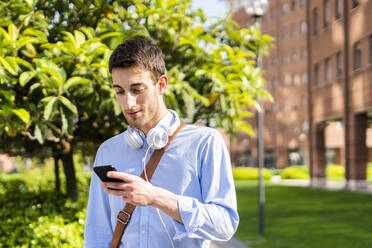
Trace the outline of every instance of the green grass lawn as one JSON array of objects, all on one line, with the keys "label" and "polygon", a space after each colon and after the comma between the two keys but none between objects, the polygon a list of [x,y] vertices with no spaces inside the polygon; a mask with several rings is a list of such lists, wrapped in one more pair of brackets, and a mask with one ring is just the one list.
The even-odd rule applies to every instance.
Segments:
[{"label": "green grass lawn", "polygon": [[319,248],[360,248],[372,247],[372,195],[366,194],[341,191],[329,191],[317,189],[283,186],[266,184],[265,229],[265,234],[262,238],[258,233],[257,181],[237,181],[236,184],[238,199],[238,209],[240,216],[240,223],[235,237],[246,243],[253,248],[306,248],[310,247]]}]

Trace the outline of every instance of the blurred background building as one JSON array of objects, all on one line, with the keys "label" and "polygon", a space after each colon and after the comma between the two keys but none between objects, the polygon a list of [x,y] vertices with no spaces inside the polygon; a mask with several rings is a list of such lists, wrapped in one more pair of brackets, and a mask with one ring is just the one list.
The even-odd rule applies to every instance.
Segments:
[{"label": "blurred background building", "polygon": [[[312,177],[324,178],[326,163],[342,164],[346,166],[346,178],[358,180],[365,178],[367,160],[372,162],[372,0],[311,0],[269,0],[267,12],[260,21],[261,31],[275,38],[275,44],[269,56],[263,59],[267,90],[274,96],[275,103],[264,103],[265,113],[264,121],[265,143],[265,166],[280,168],[296,164],[312,164]],[[241,134],[231,148],[233,162],[234,166],[255,165],[257,156],[255,139]],[[245,12],[247,0],[229,0],[227,6],[234,20],[244,28],[254,24],[254,19]],[[251,126],[256,126],[253,120]]]}]

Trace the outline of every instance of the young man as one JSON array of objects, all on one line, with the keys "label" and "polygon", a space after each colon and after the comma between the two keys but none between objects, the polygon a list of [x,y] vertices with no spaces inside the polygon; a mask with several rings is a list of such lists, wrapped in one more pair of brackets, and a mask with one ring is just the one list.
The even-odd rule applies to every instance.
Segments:
[{"label": "young man", "polygon": [[[239,218],[237,212],[235,189],[231,171],[230,158],[222,137],[217,131],[211,128],[188,125],[179,131],[169,145],[149,182],[139,177],[143,170],[143,158],[146,157],[146,164],[154,150],[154,146],[148,144],[147,137],[157,127],[171,134],[179,125],[179,118],[175,112],[167,110],[163,98],[168,80],[165,74],[165,66],[161,50],[149,41],[136,38],[125,41],[116,48],[110,58],[109,64],[117,99],[130,128],[124,132],[104,142],[96,153],[95,166],[106,165],[113,165],[118,171],[107,173],[108,177],[120,179],[125,183],[103,183],[93,172],[91,181],[88,207],[85,228],[84,247],[109,247],[119,212],[128,203],[136,206],[121,240],[120,247],[131,248],[143,247],[156,248],[176,247],[185,248],[209,247],[210,240],[229,240],[237,229]],[[133,145],[133,136],[140,142]]]}]

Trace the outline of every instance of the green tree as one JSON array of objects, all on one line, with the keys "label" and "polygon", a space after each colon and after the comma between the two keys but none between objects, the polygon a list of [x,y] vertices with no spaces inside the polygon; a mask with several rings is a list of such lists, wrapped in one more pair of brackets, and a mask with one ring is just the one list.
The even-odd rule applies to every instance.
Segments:
[{"label": "green tree", "polygon": [[232,135],[241,130],[252,135],[252,129],[243,119],[251,115],[250,107],[258,107],[257,99],[263,96],[271,99],[270,95],[263,89],[264,83],[260,69],[254,67],[256,50],[260,48],[260,53],[267,53],[271,43],[271,37],[262,34],[254,27],[242,29],[229,18],[215,21],[208,20],[201,10],[191,11],[190,1],[170,0],[147,1],[143,0],[100,1],[22,0],[12,0],[0,2],[0,135],[2,139],[1,146],[3,150],[29,151],[46,147],[52,149],[55,159],[62,158],[66,179],[67,193],[72,199],[77,199],[77,187],[72,156],[74,148],[79,144],[98,144],[126,128],[126,124],[114,95],[108,70],[108,58],[114,48],[125,38],[140,36],[153,40],[164,52],[169,80],[166,102],[169,107],[179,112],[181,116],[190,122],[203,122],[210,126],[222,127]]}]

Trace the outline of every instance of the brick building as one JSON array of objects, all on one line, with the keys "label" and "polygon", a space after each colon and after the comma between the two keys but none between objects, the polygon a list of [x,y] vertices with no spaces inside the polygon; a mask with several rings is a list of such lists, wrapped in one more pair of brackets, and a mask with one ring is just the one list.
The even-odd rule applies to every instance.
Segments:
[{"label": "brick building", "polygon": [[[371,129],[372,107],[372,0],[314,0],[310,1],[300,0],[269,0],[267,12],[260,22],[262,32],[273,36],[276,41],[269,57],[263,60],[264,75],[267,81],[267,88],[274,97],[275,104],[264,103],[265,113],[264,119],[265,165],[281,168],[293,164],[311,164],[312,177],[318,182],[324,181],[326,162],[332,162],[346,165],[346,177],[351,180],[365,180],[366,162],[372,160],[372,133]],[[234,165],[255,165],[257,155],[255,139],[241,134],[231,148]],[[248,1],[240,0],[229,0],[228,5],[234,19],[243,27],[251,25],[254,21],[246,14],[244,5]],[[255,127],[254,120],[251,124]]]}]

